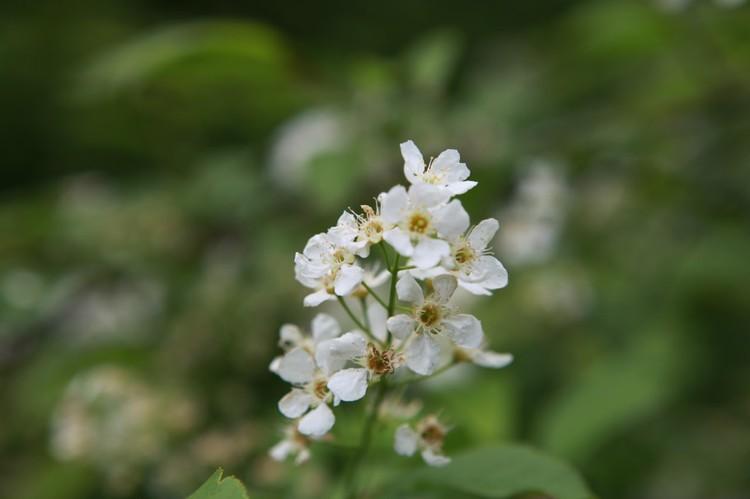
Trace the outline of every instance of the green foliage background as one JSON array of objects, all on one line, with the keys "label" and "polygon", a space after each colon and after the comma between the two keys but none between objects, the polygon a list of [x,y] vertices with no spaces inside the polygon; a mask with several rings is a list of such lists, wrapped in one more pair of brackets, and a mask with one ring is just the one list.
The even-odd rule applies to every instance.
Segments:
[{"label": "green foliage background", "polygon": [[[480,185],[463,199],[474,220],[497,215],[510,240],[496,249],[510,271],[510,286],[490,298],[467,303],[482,320],[493,348],[515,353],[515,364],[499,373],[470,370],[414,389],[430,409],[441,410],[454,428],[446,442],[449,453],[497,443],[525,442],[573,463],[598,495],[607,498],[663,498],[744,497],[750,490],[750,341],[750,140],[750,7],[727,1],[573,1],[458,4],[454,2],[303,3],[255,2],[9,2],[0,6],[0,407],[0,496],[16,498],[185,498],[220,466],[246,483],[251,497],[325,497],[345,462],[333,443],[316,446],[312,462],[300,468],[274,463],[266,455],[284,423],[274,404],[287,388],[267,371],[281,323],[307,324],[313,313],[300,305],[304,291],[293,279],[292,256],[311,234],[326,229],[345,206],[357,206],[402,179],[398,143],[410,137],[430,156],[447,147],[458,147]],[[394,457],[385,431],[378,435],[369,479],[392,480],[395,470],[420,477],[419,462]],[[362,407],[343,406],[335,429],[343,442],[357,433]],[[513,255],[511,235],[528,236],[529,226],[542,232]]]}]

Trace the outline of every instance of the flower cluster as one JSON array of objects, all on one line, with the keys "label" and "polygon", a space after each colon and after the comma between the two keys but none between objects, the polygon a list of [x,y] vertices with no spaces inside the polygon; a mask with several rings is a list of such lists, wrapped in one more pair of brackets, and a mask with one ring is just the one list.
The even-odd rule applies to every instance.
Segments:
[{"label": "flower cluster", "polygon": [[[309,441],[325,437],[336,421],[332,407],[364,398],[371,385],[380,384],[384,390],[390,378],[403,382],[402,367],[411,371],[413,379],[432,375],[459,362],[472,362],[481,366],[499,368],[511,362],[512,356],[486,350],[482,323],[472,315],[460,312],[451,300],[458,287],[476,295],[488,295],[508,284],[506,268],[490,253],[491,242],[500,225],[495,219],[486,219],[473,226],[458,197],[478,184],[468,179],[471,173],[455,149],[446,150],[427,163],[412,140],[400,145],[408,187],[397,185],[377,196],[374,206],[361,205],[361,212],[343,211],[335,226],[310,238],[302,252],[295,255],[295,278],[312,291],[304,297],[304,305],[311,308],[330,300],[338,300],[356,326],[345,333],[334,317],[320,312],[312,321],[309,335],[292,325],[281,327],[279,344],[285,353],[273,360],[270,369],[293,387],[277,404],[282,414],[295,421],[286,431],[286,438],[272,450],[272,457],[280,460],[295,454],[299,463],[309,457]],[[396,432],[396,452],[409,456],[419,450],[427,464],[442,465],[450,460],[441,453],[446,428],[429,415],[412,428],[404,424]],[[387,269],[380,273],[372,262],[376,245]],[[363,311],[361,319],[353,313],[346,300],[360,300]],[[379,290],[390,277],[389,296],[383,298]]]}]

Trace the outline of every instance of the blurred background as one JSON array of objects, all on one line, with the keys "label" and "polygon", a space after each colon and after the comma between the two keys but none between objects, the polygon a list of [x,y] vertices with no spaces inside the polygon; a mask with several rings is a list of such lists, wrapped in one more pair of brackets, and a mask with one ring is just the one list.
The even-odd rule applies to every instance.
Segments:
[{"label": "blurred background", "polygon": [[[502,223],[494,250],[510,271],[510,285],[490,298],[463,300],[483,321],[492,348],[515,353],[516,362],[504,371],[460,370],[414,389],[428,410],[439,410],[454,428],[447,441],[448,453],[492,442],[525,442],[572,462],[601,498],[738,498],[750,495],[750,264],[750,8],[737,0],[488,2],[462,6],[453,2],[284,2],[6,1],[0,6],[0,408],[0,497],[17,498],[183,498],[220,465],[246,482],[252,497],[325,497],[343,464],[335,449],[319,444],[310,463],[299,468],[270,461],[266,450],[280,438],[283,419],[274,406],[287,387],[267,370],[282,322],[308,326],[314,311],[300,306],[305,290],[294,281],[292,258],[311,234],[327,229],[345,206],[358,206],[395,183],[404,183],[398,144],[411,137],[429,158],[447,147],[457,147],[480,185],[462,198],[474,222],[493,215]],[[389,435],[382,435],[373,454],[373,474],[389,461],[405,468],[420,463],[392,457]],[[361,407],[349,404],[340,411],[337,435],[356,434]]]}]

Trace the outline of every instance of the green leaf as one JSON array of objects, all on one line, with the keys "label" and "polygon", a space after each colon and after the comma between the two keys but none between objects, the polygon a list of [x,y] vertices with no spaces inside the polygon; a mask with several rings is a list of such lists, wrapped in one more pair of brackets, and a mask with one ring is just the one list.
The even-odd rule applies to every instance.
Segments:
[{"label": "green leaf", "polygon": [[421,486],[438,486],[489,498],[504,498],[523,493],[540,493],[558,499],[589,499],[594,497],[577,471],[562,461],[524,446],[509,445],[480,448],[454,457],[449,465],[437,468],[427,468],[413,474],[415,482]]},{"label": "green leaf", "polygon": [[562,394],[542,411],[538,427],[538,440],[542,447],[577,462],[587,459],[601,445],[618,432],[631,428],[644,418],[655,413],[673,397],[681,382],[682,365],[689,354],[676,339],[676,335],[668,335],[666,329],[656,329],[654,333],[644,335],[619,354],[609,356],[596,363]]},{"label": "green leaf", "polygon": [[223,473],[223,469],[219,468],[214,473],[197,491],[190,495],[188,499],[249,499],[244,486],[239,480],[232,476],[226,478],[222,478]]}]

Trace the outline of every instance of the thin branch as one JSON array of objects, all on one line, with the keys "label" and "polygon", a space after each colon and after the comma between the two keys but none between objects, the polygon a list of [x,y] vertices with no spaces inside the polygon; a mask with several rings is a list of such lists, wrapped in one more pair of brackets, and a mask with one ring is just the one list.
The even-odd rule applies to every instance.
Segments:
[{"label": "thin branch", "polygon": [[380,341],[375,338],[370,329],[363,324],[356,316],[352,311],[342,296],[337,296],[338,301],[342,306],[348,315],[358,328],[364,332],[370,339],[380,345]]},{"label": "thin branch", "polygon": [[388,306],[383,299],[378,296],[372,288],[363,281],[362,284],[371,296],[382,306],[387,310]]}]

